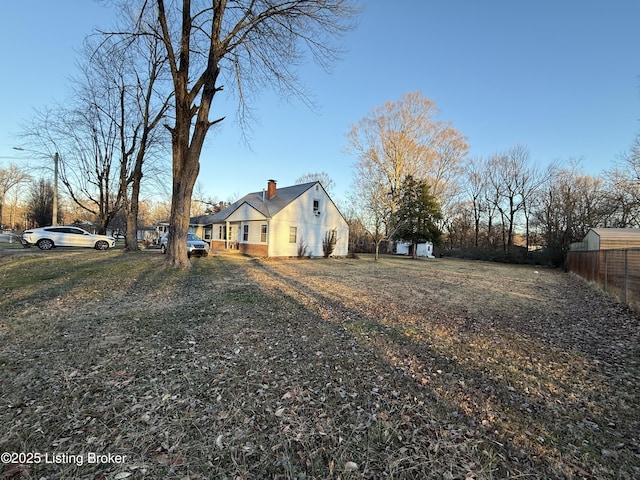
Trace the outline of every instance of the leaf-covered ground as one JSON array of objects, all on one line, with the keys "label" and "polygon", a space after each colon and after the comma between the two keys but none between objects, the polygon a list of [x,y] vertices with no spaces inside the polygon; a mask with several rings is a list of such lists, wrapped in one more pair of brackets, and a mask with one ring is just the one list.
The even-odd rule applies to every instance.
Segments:
[{"label": "leaf-covered ground", "polygon": [[251,260],[237,255],[196,259],[190,272],[165,270],[161,254],[147,252],[128,256],[117,252],[24,250],[0,255],[0,452],[42,454],[0,464],[0,478],[73,479],[173,478],[186,479],[371,479],[640,478],[639,317],[571,275],[555,270],[441,259],[426,261],[401,258],[330,260]]}]

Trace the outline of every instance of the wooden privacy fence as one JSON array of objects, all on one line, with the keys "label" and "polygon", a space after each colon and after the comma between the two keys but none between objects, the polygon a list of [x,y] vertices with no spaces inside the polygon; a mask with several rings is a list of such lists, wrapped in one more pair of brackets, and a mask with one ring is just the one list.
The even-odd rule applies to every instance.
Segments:
[{"label": "wooden privacy fence", "polygon": [[580,251],[569,251],[567,260],[569,270],[594,283],[606,292],[614,296],[627,305],[636,310],[640,311],[640,249],[622,249],[618,250]]}]

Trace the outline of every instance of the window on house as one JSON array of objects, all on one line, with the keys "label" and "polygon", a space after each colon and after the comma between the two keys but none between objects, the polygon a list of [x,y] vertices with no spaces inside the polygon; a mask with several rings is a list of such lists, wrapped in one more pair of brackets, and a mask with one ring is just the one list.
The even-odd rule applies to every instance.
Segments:
[{"label": "window on house", "polygon": [[290,227],[289,239],[289,243],[297,243],[297,227]]},{"label": "window on house", "polygon": [[267,241],[267,225],[265,224],[263,225],[261,225],[261,236],[260,240],[262,243],[266,243]]},{"label": "window on house", "polygon": [[313,200],[313,212],[314,214],[318,214],[319,212],[319,207],[320,201],[318,200]]},{"label": "window on house", "polygon": [[218,238],[221,240],[227,239],[226,238],[226,226],[220,225],[219,230],[219,234]]},{"label": "window on house", "polygon": [[243,241],[246,242],[249,240],[249,225],[244,225],[243,228]]}]

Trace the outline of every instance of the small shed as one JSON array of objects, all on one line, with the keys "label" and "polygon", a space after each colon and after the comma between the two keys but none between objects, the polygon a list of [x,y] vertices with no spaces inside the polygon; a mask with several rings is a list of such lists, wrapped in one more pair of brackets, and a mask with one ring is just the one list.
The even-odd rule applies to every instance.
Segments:
[{"label": "small shed", "polygon": [[[417,251],[416,256],[421,257],[434,258],[433,253],[433,244],[430,242],[417,243]],[[413,256],[413,244],[410,242],[398,242],[396,245],[396,254],[401,255],[406,255]]]},{"label": "small shed", "polygon": [[581,248],[573,248],[576,250],[586,250],[586,251],[619,249],[640,248],[640,228],[594,228],[589,230],[583,240],[580,244]]}]

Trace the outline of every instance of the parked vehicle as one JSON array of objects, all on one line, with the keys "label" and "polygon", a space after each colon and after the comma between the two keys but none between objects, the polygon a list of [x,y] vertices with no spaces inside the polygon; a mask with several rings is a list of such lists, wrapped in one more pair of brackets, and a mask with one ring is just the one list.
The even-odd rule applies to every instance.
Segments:
[{"label": "parked vehicle", "polygon": [[[187,233],[187,253],[188,257],[194,255],[203,256],[207,256],[209,251],[209,244],[202,239],[198,236],[192,233]],[[160,242],[160,248],[162,253],[165,254],[167,249],[169,232],[165,233]]]},{"label": "parked vehicle", "polygon": [[56,247],[90,247],[99,250],[106,250],[115,245],[115,238],[104,235],[92,234],[78,227],[72,226],[48,226],[50,227],[35,228],[24,231],[22,237],[22,241],[25,246],[37,245],[41,250],[49,250]]}]

